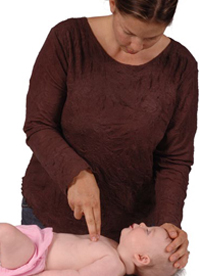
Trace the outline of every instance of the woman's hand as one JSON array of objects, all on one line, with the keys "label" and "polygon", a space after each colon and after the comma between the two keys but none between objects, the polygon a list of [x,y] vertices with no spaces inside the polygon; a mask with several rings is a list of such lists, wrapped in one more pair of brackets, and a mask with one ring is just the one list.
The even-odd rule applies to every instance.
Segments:
[{"label": "woman's hand", "polygon": [[101,219],[100,196],[100,192],[96,180],[94,176],[91,172],[85,170],[80,172],[78,176],[74,178],[74,180],[70,186],[69,186],[67,195],[69,207],[73,210],[75,218],[79,220],[84,214],[87,225],[91,240],[93,241],[97,241],[99,237],[101,229]]},{"label": "woman's hand", "polygon": [[173,240],[166,248],[167,252],[174,252],[170,257],[170,261],[173,262],[174,262],[174,267],[181,269],[181,268],[185,267],[188,261],[189,254],[188,247],[189,242],[188,240],[187,233],[182,230],[174,225],[169,223],[166,223],[160,226],[165,229]]}]

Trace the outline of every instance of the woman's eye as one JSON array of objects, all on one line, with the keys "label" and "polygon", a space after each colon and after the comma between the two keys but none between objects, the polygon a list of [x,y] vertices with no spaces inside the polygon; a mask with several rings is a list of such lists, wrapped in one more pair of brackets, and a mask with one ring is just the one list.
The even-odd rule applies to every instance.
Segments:
[{"label": "woman's eye", "polygon": [[130,36],[131,34],[131,33],[124,31],[125,34]]},{"label": "woman's eye", "polygon": [[157,39],[157,37],[153,37],[151,38],[147,38],[144,40],[149,41],[153,41]]},{"label": "woman's eye", "polygon": [[156,39],[154,38],[147,38],[144,40],[148,41],[152,41]]},{"label": "woman's eye", "polygon": [[134,36],[132,37],[136,36],[128,31],[124,31],[125,34],[130,36]]}]

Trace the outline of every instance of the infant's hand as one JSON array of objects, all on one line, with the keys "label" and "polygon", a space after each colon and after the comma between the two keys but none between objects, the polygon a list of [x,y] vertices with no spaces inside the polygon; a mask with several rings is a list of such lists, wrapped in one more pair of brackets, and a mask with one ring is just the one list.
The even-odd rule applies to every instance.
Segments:
[{"label": "infant's hand", "polygon": [[181,269],[181,268],[185,267],[188,261],[189,254],[188,247],[189,242],[188,240],[187,233],[174,225],[169,223],[166,223],[160,226],[165,229],[173,240],[166,248],[167,252],[171,252],[175,251],[175,252],[171,254],[170,259],[171,262],[174,262],[174,267]]}]

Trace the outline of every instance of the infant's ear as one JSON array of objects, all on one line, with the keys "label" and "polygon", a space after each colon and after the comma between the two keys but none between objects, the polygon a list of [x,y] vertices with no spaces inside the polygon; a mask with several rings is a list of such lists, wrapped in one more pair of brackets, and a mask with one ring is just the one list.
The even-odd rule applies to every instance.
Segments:
[{"label": "infant's ear", "polygon": [[134,257],[136,266],[144,266],[149,264],[150,262],[150,257],[148,255],[144,254],[145,255],[139,254],[134,254]]}]

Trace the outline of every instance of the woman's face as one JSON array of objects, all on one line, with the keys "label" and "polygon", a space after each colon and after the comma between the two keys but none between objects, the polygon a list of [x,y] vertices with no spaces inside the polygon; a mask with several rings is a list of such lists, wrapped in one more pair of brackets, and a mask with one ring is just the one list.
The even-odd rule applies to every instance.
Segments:
[{"label": "woman's face", "polygon": [[152,23],[139,20],[130,15],[125,15],[120,13],[116,7],[114,1],[110,1],[110,6],[113,13],[113,30],[115,39],[120,49],[125,52],[131,54],[135,54],[141,51],[149,48],[156,44],[161,38],[166,28],[165,24]]}]

